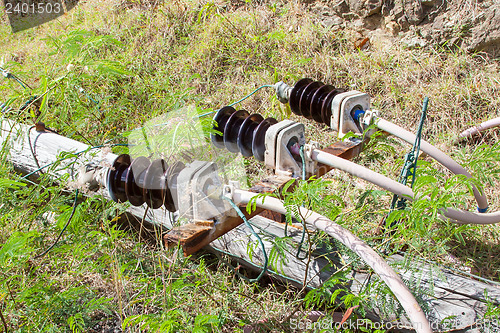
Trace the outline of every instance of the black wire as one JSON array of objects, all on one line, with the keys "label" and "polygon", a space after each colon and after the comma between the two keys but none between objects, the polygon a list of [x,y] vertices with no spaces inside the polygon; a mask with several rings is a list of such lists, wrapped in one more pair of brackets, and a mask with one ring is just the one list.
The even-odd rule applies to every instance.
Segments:
[{"label": "black wire", "polygon": [[33,88],[26,83],[26,82],[22,80],[17,76],[11,73],[13,78],[25,89],[28,88],[32,90]]},{"label": "black wire", "polygon": [[40,254],[35,256],[34,259],[38,259],[44,256],[54,248],[60,240],[63,234],[69,225],[76,211],[76,209],[78,205],[77,199],[78,199],[79,190],[77,189],[75,193],[75,197],[71,214],[63,228],[59,234],[55,242],[48,248],[43,252]]},{"label": "black wire", "polygon": [[1,67],[0,66],[0,70],[6,78],[10,78],[13,79],[21,85],[24,89],[28,88],[32,90],[33,88],[29,86],[26,82],[23,81],[17,76],[12,73]]},{"label": "black wire", "polygon": [[[34,148],[31,141],[31,137],[30,134],[32,129],[36,127],[37,126],[31,126],[28,131],[28,141],[31,153],[38,168],[41,169],[41,168],[41,167],[35,153]],[[45,173],[41,170],[40,171],[40,173],[42,174]]]}]

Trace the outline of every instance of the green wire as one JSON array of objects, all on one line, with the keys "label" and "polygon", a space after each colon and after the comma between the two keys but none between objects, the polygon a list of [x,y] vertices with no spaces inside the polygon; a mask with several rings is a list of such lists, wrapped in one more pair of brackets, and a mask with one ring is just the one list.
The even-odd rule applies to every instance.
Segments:
[{"label": "green wire", "polygon": [[[406,186],[409,177],[411,174],[411,182],[410,187],[414,187],[413,186],[416,176],[416,172],[419,153],[420,149],[422,132],[424,123],[426,118],[429,99],[428,97],[424,97],[420,121],[418,127],[414,144],[411,150],[406,154],[405,159],[404,165],[400,173],[399,182]],[[390,209],[390,213],[396,209],[398,210],[406,208],[406,198],[401,198],[395,194],[394,194],[392,199]],[[391,224],[391,228],[399,222],[395,221]]]},{"label": "green wire", "polygon": [[247,95],[241,99],[229,105],[229,106],[233,106],[245,100],[253,95],[261,89],[266,88],[273,88],[274,86],[275,85],[270,85],[266,84],[264,85],[263,85],[254,90],[253,92]]},{"label": "green wire", "polygon": [[[78,91],[84,95],[92,102],[96,105],[99,106],[100,103],[94,99],[92,98],[90,94],[86,92],[86,90],[81,87],[77,87]],[[100,110],[100,107],[99,108]]]},{"label": "green wire", "polygon": [[412,151],[410,152],[410,156],[412,160],[413,163],[411,168],[412,172],[411,187],[413,187],[413,186],[415,179],[418,158],[420,149],[422,132],[423,128],[423,125],[427,115],[427,110],[429,101],[429,97],[425,97],[423,103],[421,118],[419,124],[416,137]]},{"label": "green wire", "polygon": [[306,180],[306,164],[304,152],[304,146],[301,146],[299,150],[300,158],[301,156],[302,166],[302,180]]},{"label": "green wire", "polygon": [[[228,105],[229,106],[233,106],[247,99],[253,95],[260,90],[264,88],[272,88],[275,86],[273,85],[266,84],[259,87],[249,94],[239,100]],[[212,111],[196,116],[196,117],[200,118],[214,113],[218,111],[217,109],[216,111]]]},{"label": "green wire", "polygon": [[[306,231],[305,227],[305,223],[303,223],[302,235],[301,240],[298,245],[297,253],[296,254],[296,258],[302,260],[308,257],[305,257],[301,258],[300,255],[305,238]],[[302,180],[306,180],[306,164],[304,152],[304,146],[300,146],[299,152],[302,162]],[[284,231],[285,237],[288,237],[288,222],[285,221],[285,226]]]},{"label": "green wire", "polygon": [[[307,256],[302,258],[300,256],[300,252],[301,254],[303,244],[305,240],[306,230],[305,222],[303,220],[302,231],[302,235],[301,240],[298,245],[297,253],[296,254],[296,258],[302,260],[307,258]],[[306,179],[306,167],[304,151],[304,146],[302,145],[299,150],[299,152],[302,162],[302,180],[305,181]]]},{"label": "green wire", "polygon": [[268,257],[266,251],[265,246],[260,236],[257,234],[248,220],[237,205],[229,198],[222,196],[223,199],[227,200],[232,207],[237,213],[239,217],[243,220],[245,224],[250,230],[253,236],[255,236],[259,242],[263,253],[264,259],[264,264],[263,269],[257,278],[253,279],[249,279],[239,273],[240,272],[235,271],[237,275],[246,280],[252,283],[254,282],[258,282],[267,271],[268,269]]}]

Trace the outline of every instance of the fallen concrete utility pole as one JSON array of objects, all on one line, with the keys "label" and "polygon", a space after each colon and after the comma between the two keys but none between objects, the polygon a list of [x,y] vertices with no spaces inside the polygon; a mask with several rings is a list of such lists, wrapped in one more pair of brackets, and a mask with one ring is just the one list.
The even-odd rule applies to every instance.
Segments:
[{"label": "fallen concrete utility pole", "polygon": [[[399,274],[407,283],[422,307],[435,332],[457,329],[473,332],[477,323],[496,325],[499,323],[485,323],[482,318],[487,309],[487,303],[500,305],[500,286],[484,283],[420,261],[414,261],[412,268],[399,269]],[[78,179],[80,170],[86,166],[105,165],[110,166],[116,160],[117,156],[102,149],[94,149],[82,143],[59,135],[5,119],[1,119],[0,145],[9,151],[9,159],[17,170],[25,174],[34,172],[44,166],[60,160],[54,168],[43,168],[56,178],[69,175],[70,179]],[[174,225],[169,211],[162,207],[158,209],[149,209],[145,217],[148,222],[170,229],[163,238],[166,243],[180,242],[186,254],[193,253],[202,247],[209,251],[227,253],[240,263],[254,270],[261,270],[264,256],[262,250],[257,248],[250,259],[247,244],[256,240],[241,223],[241,218],[232,217],[222,230],[214,232],[200,224],[195,227],[184,228]],[[340,248],[326,249],[315,248],[311,262],[296,258],[296,248],[290,247],[278,261],[272,264],[269,273],[282,280],[301,286],[304,282],[311,288],[317,288],[323,283],[346,262],[356,259],[343,253]],[[250,216],[252,223],[258,227],[258,233],[263,237],[266,252],[270,253],[274,245],[273,238],[285,236],[285,225],[257,214],[264,211],[257,211]],[[374,319],[388,321],[397,319],[411,328],[410,322],[403,317],[398,318],[397,314],[402,312],[400,305],[393,299],[373,295],[372,310],[369,314]],[[356,294],[376,279],[365,268],[351,271],[349,287],[350,291]],[[254,192],[271,191],[285,183],[290,178],[276,177],[267,182],[262,182],[252,188]],[[357,148],[346,143],[340,143],[329,149],[330,152],[347,158]],[[288,227],[288,234],[295,244],[300,244],[301,227]],[[142,219],[145,214],[146,206],[129,206],[128,212]],[[404,258],[400,256],[393,256],[388,260],[394,268],[408,266],[403,264]],[[89,195],[101,195],[110,201],[109,191],[96,191]],[[69,154],[66,159],[61,159],[62,154]],[[266,211],[267,217],[274,217]]]}]

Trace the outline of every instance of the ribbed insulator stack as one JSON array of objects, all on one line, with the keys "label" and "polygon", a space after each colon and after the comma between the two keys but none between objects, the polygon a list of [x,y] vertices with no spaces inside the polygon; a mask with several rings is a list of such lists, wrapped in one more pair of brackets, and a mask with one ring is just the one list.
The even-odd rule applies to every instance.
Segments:
[{"label": "ribbed insulator stack", "polygon": [[128,154],[121,154],[115,161],[112,168],[108,172],[108,177],[107,179],[109,192],[113,200],[117,202],[124,202],[128,201],[135,206],[139,206],[145,203],[151,208],[156,209],[164,205],[166,209],[172,212],[176,212],[176,206],[174,198],[177,198],[177,177],[180,171],[184,169],[184,163],[178,162],[170,166],[162,159],[158,159],[151,162],[145,157],[138,157],[132,161]]},{"label": "ribbed insulator stack", "polygon": [[253,155],[258,161],[264,161],[265,147],[265,134],[270,126],[277,123],[276,118],[268,118],[264,119],[261,115],[257,114],[250,115],[246,110],[242,110],[236,111],[233,107],[227,106],[219,110],[214,117],[216,123],[214,130],[222,133],[222,135],[212,134],[211,139],[214,145],[219,148],[225,148],[234,153],[240,152],[244,156],[249,157]]},{"label": "ribbed insulator stack", "polygon": [[331,121],[331,113],[332,101],[337,94],[345,92],[345,89],[335,88],[330,85],[326,85],[319,81],[314,81],[308,78],[305,78],[298,81],[292,89],[289,98],[289,104],[292,112],[298,115],[303,116],[309,119],[313,119],[320,123],[324,123],[329,126]]}]

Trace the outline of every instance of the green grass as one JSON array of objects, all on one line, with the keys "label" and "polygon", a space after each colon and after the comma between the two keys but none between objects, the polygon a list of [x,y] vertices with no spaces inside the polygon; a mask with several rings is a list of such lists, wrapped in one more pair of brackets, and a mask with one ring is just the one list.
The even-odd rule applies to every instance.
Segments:
[{"label": "green grass", "polygon": [[[485,55],[437,48],[407,50],[396,44],[383,49],[372,46],[362,52],[354,48],[355,34],[348,31],[334,31],[323,27],[301,2],[213,1],[184,0],[158,3],[151,1],[86,1],[60,19],[14,35],[10,33],[5,14],[0,27],[0,56],[3,66],[25,80],[39,96],[46,92],[38,119],[65,136],[95,145],[108,141],[124,142],[123,134],[158,116],[191,104],[204,109],[215,109],[239,99],[262,84],[272,84],[281,80],[291,84],[306,76],[337,86],[370,93],[374,105],[384,117],[415,132],[424,95],[431,98],[428,120],[424,128],[424,138],[450,154],[472,171],[481,182],[490,201],[490,211],[500,210],[498,171],[498,131],[492,131],[476,140],[454,146],[455,135],[467,127],[498,115],[500,108],[500,84],[499,63]],[[83,200],[59,246],[41,259],[32,258],[54,241],[70,213],[73,196],[43,177],[40,186],[23,186],[17,190],[7,188],[17,177],[3,150],[0,156],[0,268],[0,308],[10,330],[22,332],[100,332],[107,328],[120,327],[125,331],[241,331],[243,326],[261,322],[264,331],[289,331],[284,319],[295,309],[305,312],[313,309],[332,310],[337,306],[311,294],[306,299],[298,290],[270,279],[254,286],[240,279],[212,255],[204,254],[188,259],[158,243],[142,239],[132,230],[118,228],[115,222],[124,207],[95,198]],[[444,199],[425,206],[420,201],[407,215],[390,242],[392,250],[405,249],[410,253],[477,273],[486,278],[500,280],[500,260],[498,254],[500,231],[499,226],[456,226],[429,216],[445,203],[474,208],[473,200],[460,178],[447,183],[448,173],[430,160],[421,168],[420,177],[429,181],[417,189],[424,194],[433,194]],[[325,215],[342,210],[336,221],[374,245],[387,237],[374,232],[389,208],[391,196],[365,182],[335,171],[326,176],[331,182],[319,195],[323,200],[332,194],[343,202],[333,209],[318,207]],[[394,178],[398,176],[407,147],[392,139],[379,139],[355,161]],[[278,102],[270,89],[262,90],[238,106],[264,115],[301,121]],[[12,80],[1,80],[0,91],[2,101],[10,100],[17,107],[28,95]],[[327,144],[336,141],[335,133],[306,121],[307,138]],[[34,115],[28,111],[8,114],[10,118],[32,124]],[[250,159],[251,179],[258,179],[265,174],[262,165]],[[81,87],[100,103],[99,108],[77,89]],[[55,212],[55,221],[46,215]]]}]

